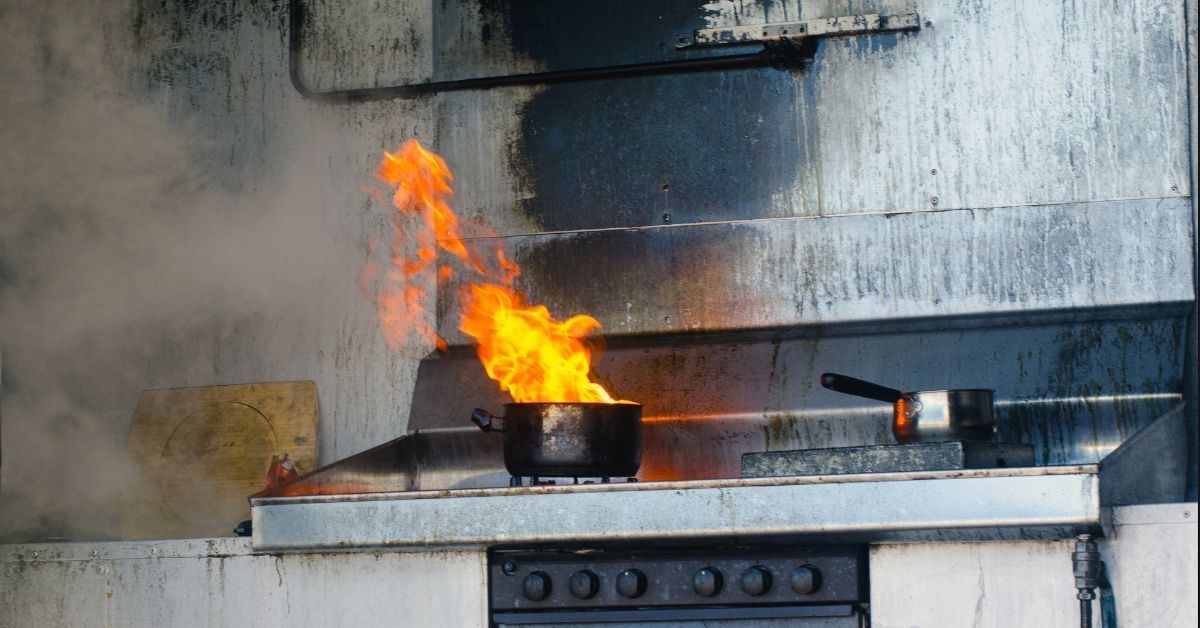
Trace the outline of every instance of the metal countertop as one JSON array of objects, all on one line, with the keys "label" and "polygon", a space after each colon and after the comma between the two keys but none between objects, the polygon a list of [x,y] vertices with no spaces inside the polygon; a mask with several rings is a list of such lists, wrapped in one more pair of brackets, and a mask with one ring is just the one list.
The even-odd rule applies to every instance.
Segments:
[{"label": "metal countertop", "polygon": [[1101,518],[1098,465],[1063,466],[931,472],[520,487],[291,497],[252,498],[253,549],[260,552],[349,551],[385,548],[411,551],[529,545],[583,546],[607,543],[639,543],[734,542],[772,539],[790,542],[853,542],[1057,539],[1099,529]]}]

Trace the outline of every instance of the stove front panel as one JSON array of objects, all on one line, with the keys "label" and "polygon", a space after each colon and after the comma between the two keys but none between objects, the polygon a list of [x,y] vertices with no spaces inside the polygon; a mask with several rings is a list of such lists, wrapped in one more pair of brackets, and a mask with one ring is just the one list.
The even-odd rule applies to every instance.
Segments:
[{"label": "stove front panel", "polygon": [[629,549],[537,551],[494,550],[488,559],[489,601],[493,622],[498,625],[585,625],[604,622],[686,621],[812,620],[824,625],[856,625],[867,596],[865,547],[857,546],[775,547],[766,546],[753,548]]}]

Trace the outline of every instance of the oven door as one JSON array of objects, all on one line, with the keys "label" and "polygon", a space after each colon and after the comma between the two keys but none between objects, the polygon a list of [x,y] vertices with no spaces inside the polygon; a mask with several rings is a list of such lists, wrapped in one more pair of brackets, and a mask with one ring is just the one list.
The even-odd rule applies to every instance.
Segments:
[{"label": "oven door", "polygon": [[492,626],[621,626],[686,627],[734,626],[747,627],[788,626],[857,628],[867,625],[866,550],[860,546],[765,546],[732,548],[493,550],[489,556],[489,600]]}]

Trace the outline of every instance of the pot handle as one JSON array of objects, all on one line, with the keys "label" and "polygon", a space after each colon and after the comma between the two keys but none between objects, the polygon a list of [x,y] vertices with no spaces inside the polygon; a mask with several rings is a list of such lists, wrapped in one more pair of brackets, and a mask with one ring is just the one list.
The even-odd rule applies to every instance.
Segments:
[{"label": "pot handle", "polygon": [[483,432],[503,432],[505,420],[501,417],[498,417],[485,410],[476,408],[471,415],[471,421],[477,425]]},{"label": "pot handle", "polygon": [[821,383],[823,387],[837,392],[876,400],[889,403],[893,403],[903,396],[902,391],[890,388],[848,376],[832,373],[824,373],[821,377]]}]

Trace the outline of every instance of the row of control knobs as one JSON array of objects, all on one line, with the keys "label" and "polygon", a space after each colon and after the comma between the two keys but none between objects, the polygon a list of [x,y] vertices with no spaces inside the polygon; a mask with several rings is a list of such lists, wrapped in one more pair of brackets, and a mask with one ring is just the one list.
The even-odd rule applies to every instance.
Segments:
[{"label": "row of control knobs", "polygon": [[[760,596],[769,592],[774,584],[772,572],[764,566],[752,566],[741,573],[739,579],[741,590],[748,595]],[[623,571],[616,576],[615,586],[616,592],[623,597],[631,599],[639,598],[647,592],[647,576],[640,569],[632,568]],[[703,567],[692,575],[692,590],[701,597],[712,597],[720,594],[724,585],[724,577],[720,571],[712,567]],[[600,583],[598,575],[589,569],[574,572],[568,579],[568,590],[573,597],[583,600],[591,599],[599,593]],[[788,583],[793,592],[804,595],[815,593],[820,586],[820,571],[810,564],[794,568],[788,575]],[[552,578],[544,571],[533,571],[525,577],[522,584],[522,594],[531,601],[540,601],[548,598],[552,590]]]}]

